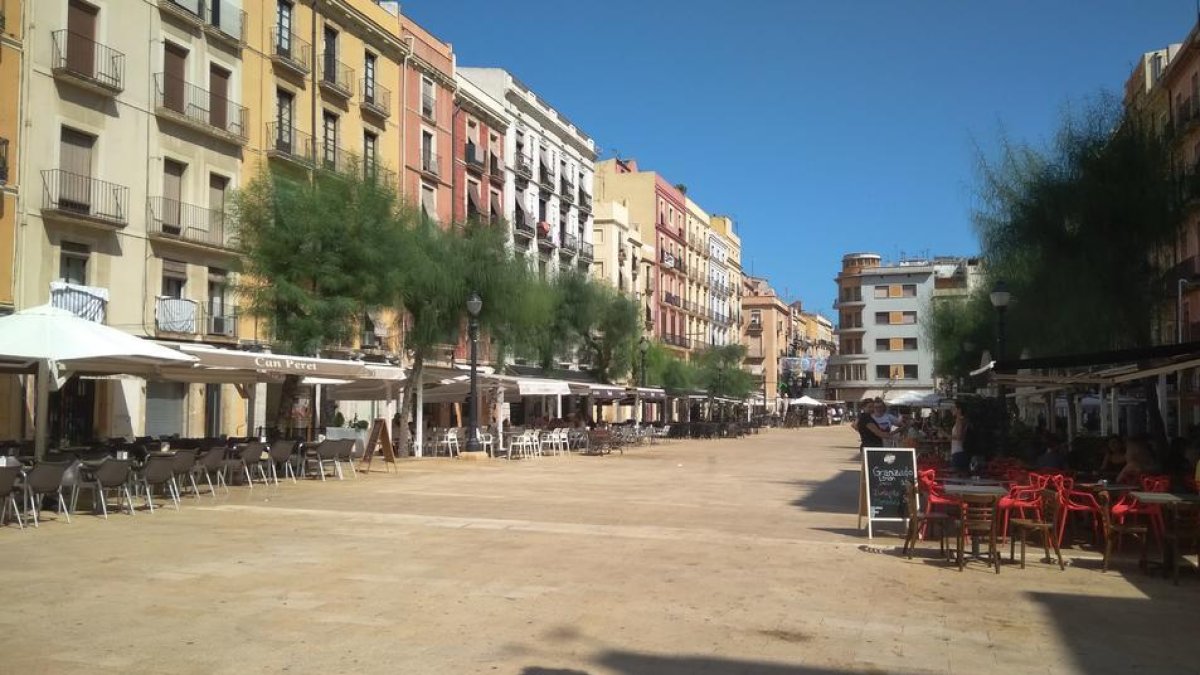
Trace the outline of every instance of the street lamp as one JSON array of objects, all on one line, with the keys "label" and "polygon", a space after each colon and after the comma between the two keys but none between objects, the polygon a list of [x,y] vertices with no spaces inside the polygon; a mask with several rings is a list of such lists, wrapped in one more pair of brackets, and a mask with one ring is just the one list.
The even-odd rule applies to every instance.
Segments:
[{"label": "street lamp", "polygon": [[466,452],[476,452],[480,451],[478,416],[478,356],[477,352],[478,342],[478,316],[482,308],[482,301],[477,292],[472,293],[466,304],[469,316],[468,325],[470,344],[470,385],[469,430],[465,448]]},{"label": "street lamp", "polygon": [[[996,361],[1000,362],[1005,359],[1006,339],[1006,310],[1012,298],[1006,283],[1002,280],[997,281],[990,294],[990,300],[997,313]],[[1006,388],[1002,383],[997,386],[998,397],[1001,405],[1000,432],[1000,444],[1002,452],[1007,446],[1008,419],[1007,415]]]},{"label": "street lamp", "polygon": [[646,387],[646,356],[650,346],[648,339],[644,336],[640,339],[638,347],[640,354],[640,387]]}]

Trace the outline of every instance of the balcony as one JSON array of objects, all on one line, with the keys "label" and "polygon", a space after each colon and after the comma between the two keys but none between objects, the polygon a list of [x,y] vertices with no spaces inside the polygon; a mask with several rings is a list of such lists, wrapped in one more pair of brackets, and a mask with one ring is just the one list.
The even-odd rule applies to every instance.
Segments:
[{"label": "balcony", "polygon": [[269,123],[267,127],[267,156],[301,165],[309,168],[313,163],[313,137],[290,126],[282,126],[276,123]]},{"label": "balcony", "polygon": [[555,188],[553,177],[550,171],[543,167],[541,167],[538,173],[538,185],[545,191],[553,193]]},{"label": "balcony", "polygon": [[567,233],[561,233],[561,237],[562,245],[560,251],[564,257],[570,257],[577,253],[579,248],[578,238],[576,235]]},{"label": "balcony", "polygon": [[396,172],[388,168],[377,160],[371,161],[365,159],[362,165],[364,179],[368,182],[394,189],[398,188],[397,176]]},{"label": "balcony", "polygon": [[436,178],[440,176],[440,169],[438,155],[434,152],[428,149],[422,151],[420,170],[424,173],[431,177]]},{"label": "balcony", "polygon": [[503,161],[499,154],[493,151],[488,157],[488,175],[491,180],[502,185],[504,181],[504,166]]},{"label": "balcony", "polygon": [[674,269],[677,261],[674,255],[666,251],[661,251],[660,260],[664,267],[670,269]]},{"label": "balcony", "polygon": [[53,307],[66,310],[83,319],[103,324],[106,319],[106,308],[109,296],[108,289],[71,283],[64,281],[56,281],[50,283],[50,303]]},{"label": "balcony", "polygon": [[156,332],[174,335],[186,335],[193,336],[198,334],[202,320],[199,303],[193,300],[169,297],[156,297],[155,302],[155,326]]},{"label": "balcony", "polygon": [[681,307],[681,300],[679,296],[669,292],[663,292],[663,301],[667,304],[677,307]]},{"label": "balcony", "polygon": [[202,0],[158,0],[158,6],[169,15],[181,20],[187,24],[198,27],[204,22],[203,16],[204,10]]},{"label": "balcony", "polygon": [[361,83],[362,95],[360,105],[364,111],[371,113],[380,118],[389,118],[391,111],[391,91],[373,80],[364,78]]},{"label": "balcony", "polygon": [[485,171],[487,162],[483,149],[476,144],[468,141],[465,145],[465,161],[467,168],[477,174],[481,174]]},{"label": "balcony", "polygon": [[9,140],[6,138],[0,138],[0,186],[7,184],[9,177],[9,171],[8,156]]},{"label": "balcony", "polygon": [[578,199],[577,203],[580,210],[585,211],[590,213],[592,210],[592,197],[581,188],[580,189],[578,195]]},{"label": "balcony", "polygon": [[353,90],[354,70],[337,60],[332,54],[327,53],[322,55],[320,63],[319,85],[323,91],[331,96],[347,100],[353,96]]},{"label": "balcony", "polygon": [[223,210],[210,209],[163,197],[150,197],[149,202],[149,221],[147,225],[147,233],[152,238],[176,241],[203,247],[229,250],[236,247],[234,219]]},{"label": "balcony", "polygon": [[349,174],[356,169],[349,152],[334,143],[332,139],[327,139],[319,143],[318,167],[324,170],[344,174]]},{"label": "balcony", "polygon": [[592,243],[584,241],[586,242],[581,242],[580,253],[580,259],[589,262],[594,261],[594,247]]},{"label": "balcony", "polygon": [[246,129],[246,108],[235,103],[220,94],[215,94],[164,73],[154,74],[156,115],[222,140],[238,145],[243,145],[247,142]]},{"label": "balcony", "polygon": [[237,327],[238,321],[237,307],[223,302],[211,303],[206,309],[204,325],[206,336],[212,338],[236,339],[238,335]]},{"label": "balcony", "polygon": [[214,39],[236,50],[240,50],[245,44],[245,34],[246,12],[234,4],[224,0],[204,0],[202,4],[204,18],[203,29],[210,39]]},{"label": "balcony", "polygon": [[311,72],[311,66],[312,52],[310,44],[294,34],[274,31],[272,35],[272,46],[271,59],[274,64],[294,75],[304,78]]},{"label": "balcony", "polygon": [[684,349],[689,349],[691,345],[691,341],[685,336],[667,333],[662,334],[662,342],[667,345],[678,347]]},{"label": "balcony", "polygon": [[526,241],[530,241],[535,238],[536,234],[534,227],[522,213],[518,211],[514,220],[514,234],[517,239]]},{"label": "balcony", "polygon": [[575,187],[573,183],[563,178],[560,182],[560,199],[568,203],[574,203],[575,199]]},{"label": "balcony", "polygon": [[530,158],[522,153],[518,152],[514,159],[514,171],[517,176],[527,181],[532,180],[533,176],[533,171],[532,162]]},{"label": "balcony", "polygon": [[43,183],[43,216],[49,216],[86,225],[119,228],[124,228],[128,223],[129,187],[58,169],[41,171]]},{"label": "balcony", "polygon": [[537,228],[539,236],[538,239],[538,246],[542,251],[547,253],[553,251],[557,245],[550,235],[550,228],[549,224],[543,221],[538,223]]},{"label": "balcony", "polygon": [[125,54],[83,36],[64,29],[52,32],[52,73],[57,80],[66,82],[103,96],[113,96],[123,91]]},{"label": "balcony", "polygon": [[748,323],[746,329],[748,334],[757,335],[763,333],[763,324],[761,320],[753,318]]},{"label": "balcony", "polygon": [[421,100],[421,116],[432,122],[436,122],[436,99],[430,94],[426,93],[422,93]]}]

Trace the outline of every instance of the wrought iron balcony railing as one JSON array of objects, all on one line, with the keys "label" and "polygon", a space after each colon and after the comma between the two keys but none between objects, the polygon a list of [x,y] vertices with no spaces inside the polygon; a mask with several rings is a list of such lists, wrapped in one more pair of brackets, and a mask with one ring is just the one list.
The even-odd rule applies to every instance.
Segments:
[{"label": "wrought iron balcony railing", "polygon": [[465,162],[468,168],[478,172],[484,172],[486,165],[486,161],[485,154],[482,148],[473,142],[468,141],[465,145]]},{"label": "wrought iron balcony railing", "polygon": [[361,99],[361,105],[364,109],[381,117],[389,117],[391,112],[391,91],[372,79],[364,78],[361,83],[362,94]]},{"label": "wrought iron balcony railing", "polygon": [[568,255],[572,255],[578,251],[579,245],[578,238],[576,235],[565,232],[561,234],[562,247],[561,245],[561,251]]},{"label": "wrought iron balcony railing", "polygon": [[299,75],[307,75],[311,70],[312,51],[310,44],[295,34],[275,30],[272,35],[272,52],[271,57],[274,62],[290,70]]},{"label": "wrought iron balcony railing", "polygon": [[313,136],[300,131],[291,125],[283,125],[276,123],[268,123],[267,128],[267,152],[268,156],[285,159],[307,165],[313,163]]},{"label": "wrought iron balcony railing", "polygon": [[322,89],[331,94],[349,99],[353,94],[354,71],[350,67],[339,61],[330,53],[324,53],[320,60],[319,82]]},{"label": "wrought iron balcony railing", "polygon": [[231,215],[220,209],[211,209],[163,197],[150,197],[149,202],[149,221],[147,225],[147,234],[160,236],[217,248],[232,248],[234,244],[233,236],[236,229]]},{"label": "wrought iron balcony railing", "polygon": [[42,171],[43,189],[43,210],[62,215],[81,218],[119,227],[128,225],[129,187],[58,169]]},{"label": "wrought iron balcony railing", "polygon": [[114,94],[123,91],[124,81],[125,55],[116,50],[96,42],[85,36],[63,29],[52,32],[52,71],[56,77],[73,81],[99,93]]},{"label": "wrought iron balcony railing", "polygon": [[440,173],[439,159],[437,154],[430,150],[423,150],[421,156],[421,170],[426,173],[435,176],[439,176],[441,172]]},{"label": "wrought iron balcony railing", "polygon": [[154,74],[155,89],[155,105],[158,110],[202,130],[217,130],[243,143],[246,139],[246,108],[219,94],[215,94],[187,82],[182,79],[163,73]]},{"label": "wrought iron balcony railing", "polygon": [[531,159],[527,155],[518,152],[514,158],[514,170],[517,175],[527,180],[532,180],[533,174],[533,168]]},{"label": "wrought iron balcony railing", "polygon": [[592,243],[584,241],[580,246],[580,258],[589,262],[594,260],[594,247]]}]

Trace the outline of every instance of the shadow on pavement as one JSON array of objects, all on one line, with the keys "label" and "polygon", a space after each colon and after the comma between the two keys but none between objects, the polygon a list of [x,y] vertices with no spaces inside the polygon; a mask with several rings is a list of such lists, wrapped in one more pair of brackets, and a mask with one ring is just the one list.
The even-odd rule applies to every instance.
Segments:
[{"label": "shadow on pavement", "polygon": [[850,672],[841,670],[764,662],[701,656],[677,656],[641,653],[621,650],[609,650],[601,653],[594,659],[596,664],[626,675],[692,675],[697,674],[728,675],[832,675]]},{"label": "shadow on pavement", "polygon": [[806,511],[847,514],[857,513],[859,483],[861,474],[858,469],[841,471],[832,478],[822,481],[808,481],[802,480],[788,481],[788,484],[803,490],[804,494],[791,502],[792,505]]}]

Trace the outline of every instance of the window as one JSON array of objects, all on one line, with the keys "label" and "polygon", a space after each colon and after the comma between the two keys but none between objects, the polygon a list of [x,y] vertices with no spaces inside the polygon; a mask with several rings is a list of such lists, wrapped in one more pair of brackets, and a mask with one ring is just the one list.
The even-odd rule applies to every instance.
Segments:
[{"label": "window", "polygon": [[431,119],[435,119],[436,99],[436,91],[432,80],[426,78],[422,78],[421,83],[421,114],[425,117]]},{"label": "window", "polygon": [[421,186],[421,207],[424,214],[427,218],[436,219],[436,187],[422,181]]},{"label": "window", "polygon": [[421,148],[422,168],[426,171],[437,175],[437,160],[434,148],[434,136],[429,130],[422,130],[421,135]]},{"label": "window", "polygon": [[323,160],[327,168],[336,168],[338,163],[338,116],[326,110],[323,114]]},{"label": "window", "polygon": [[281,55],[291,57],[293,8],[292,3],[288,0],[277,0],[277,7],[276,32],[276,52]]},{"label": "window", "polygon": [[236,119],[230,120],[230,111],[232,106],[228,97],[230,88],[231,72],[214,64],[210,64],[209,81],[209,106],[208,121],[211,126],[224,130],[240,131],[241,120]]},{"label": "window", "polygon": [[479,202],[480,186],[478,182],[473,180],[467,180],[466,210],[468,218],[478,218],[482,212],[482,207]]},{"label": "window", "polygon": [[164,159],[162,214],[162,232],[178,236],[181,232],[181,214],[182,186],[186,165],[169,159]]},{"label": "window", "polygon": [[900,313],[900,317],[898,323],[904,325],[912,325],[916,324],[916,311],[905,311]]},{"label": "window", "polygon": [[163,80],[161,84],[162,106],[177,113],[186,114],[191,113],[185,101],[186,63],[188,52],[185,48],[169,42],[164,42],[163,63]]},{"label": "window", "polygon": [[903,365],[903,379],[907,379],[912,380],[918,379],[918,365]]},{"label": "window", "polygon": [[66,65],[70,71],[90,78],[96,76],[97,70],[95,51],[96,28],[98,9],[78,0],[71,0],[68,4],[66,58]]},{"label": "window", "polygon": [[277,89],[276,96],[276,131],[274,140],[276,150],[291,154],[295,153],[293,142],[293,116],[294,96],[289,91],[282,89]]},{"label": "window", "polygon": [[878,325],[886,325],[891,323],[890,318],[890,312],[875,312],[875,323]]},{"label": "window", "polygon": [[375,94],[376,74],[377,56],[369,51],[364,53],[364,88],[363,95],[366,102],[372,104],[376,103]]},{"label": "window", "polygon": [[915,298],[917,294],[915,289],[917,288],[915,284],[905,284],[901,286],[901,297],[908,298]]},{"label": "window", "polygon": [[209,227],[210,233],[216,243],[224,243],[224,226],[226,215],[226,195],[229,179],[218,174],[210,173],[209,184]]},{"label": "window", "polygon": [[1163,69],[1163,57],[1161,53],[1157,53],[1152,57],[1151,64],[1152,79],[1155,83],[1160,79]]},{"label": "window", "polygon": [[80,285],[87,285],[87,268],[90,255],[90,250],[88,246],[66,241],[62,241],[60,247],[60,261],[59,278],[68,283]]},{"label": "window", "polygon": [[227,334],[233,326],[227,324],[232,323],[232,311],[227,305],[226,297],[228,285],[228,276],[225,270],[217,268],[209,268],[207,288],[208,294],[209,332],[215,334]]},{"label": "window", "polygon": [[547,200],[539,198],[538,203],[538,223],[547,222]]},{"label": "window", "polygon": [[762,316],[760,310],[751,310],[750,315],[750,325],[762,325]]},{"label": "window", "polygon": [[183,262],[164,259],[162,263],[162,297],[178,299],[184,298],[184,293],[187,277],[187,265]]},{"label": "window", "polygon": [[917,342],[917,338],[914,337],[910,338],[903,338],[903,350],[908,351],[914,351],[918,349]]},{"label": "window", "polygon": [[324,58],[323,79],[328,82],[336,83],[337,73],[338,35],[337,30],[327,25],[324,28],[323,34],[324,42]]},{"label": "window", "polygon": [[889,287],[886,285],[878,285],[874,287],[874,297],[878,299],[888,298]]},{"label": "window", "polygon": [[377,147],[378,143],[377,135],[371,132],[364,131],[363,138],[363,159],[365,175],[370,178],[374,178],[376,176],[378,165]]}]

